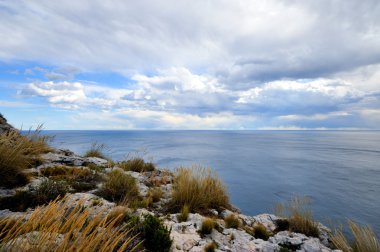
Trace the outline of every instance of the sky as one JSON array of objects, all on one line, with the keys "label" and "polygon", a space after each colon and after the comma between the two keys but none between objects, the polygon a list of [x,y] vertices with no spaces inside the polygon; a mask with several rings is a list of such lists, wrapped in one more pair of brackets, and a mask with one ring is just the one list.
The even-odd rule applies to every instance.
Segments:
[{"label": "sky", "polygon": [[67,1],[45,0],[0,0],[0,112],[17,128],[30,128],[42,123],[45,129],[83,130],[88,129],[118,130],[131,129],[258,129],[266,130],[349,129],[380,129],[380,0],[234,0],[171,0],[161,1],[95,0]]}]

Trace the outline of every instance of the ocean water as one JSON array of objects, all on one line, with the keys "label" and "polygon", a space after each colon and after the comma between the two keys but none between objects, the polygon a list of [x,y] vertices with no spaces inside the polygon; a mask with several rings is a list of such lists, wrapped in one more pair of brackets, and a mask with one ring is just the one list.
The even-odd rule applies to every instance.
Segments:
[{"label": "ocean water", "polygon": [[349,218],[363,224],[370,224],[379,235],[380,233],[380,131],[375,131],[45,131],[46,134],[55,136],[52,145],[61,148],[66,148],[82,155],[93,142],[106,144],[105,153],[115,160],[121,160],[128,155],[143,155],[147,160],[151,160],[160,167],[172,169],[182,166],[201,165],[215,169],[227,186],[232,203],[245,214],[254,215],[266,212],[272,212],[275,202],[283,202],[295,195],[307,196],[311,198],[314,215],[321,222],[328,223],[327,219],[344,222]]}]

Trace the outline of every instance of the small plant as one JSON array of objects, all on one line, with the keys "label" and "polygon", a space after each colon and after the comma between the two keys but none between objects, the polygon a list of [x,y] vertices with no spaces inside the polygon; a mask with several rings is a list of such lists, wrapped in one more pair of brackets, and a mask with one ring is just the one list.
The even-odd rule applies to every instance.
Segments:
[{"label": "small plant", "polygon": [[217,243],[214,241],[210,243],[205,246],[204,249],[205,252],[214,252],[218,247]]},{"label": "small plant", "polygon": [[137,186],[136,180],[131,176],[127,174],[120,170],[114,170],[108,174],[98,194],[108,200],[115,201],[120,203],[123,202],[127,202],[135,200],[139,198],[139,190]]},{"label": "small plant", "polygon": [[150,171],[154,171],[155,169],[155,167],[153,163],[149,162],[145,162],[144,159],[136,157],[126,161],[119,162],[117,165],[124,170],[128,171],[143,172]]},{"label": "small plant", "polygon": [[107,215],[106,219],[106,223],[113,223],[114,227],[119,226],[126,222],[130,219],[130,211],[127,207],[123,206],[116,206],[116,207],[112,209],[110,213]]},{"label": "small plant", "polygon": [[286,219],[279,219],[275,220],[276,227],[275,232],[277,232],[289,230],[289,221]]},{"label": "small plant", "polygon": [[353,236],[353,240],[350,242],[344,235],[342,229],[335,230],[335,234],[331,238],[332,243],[336,248],[341,250],[344,252],[376,252],[380,251],[380,242],[378,238],[371,228],[372,227],[366,226],[362,227],[350,220],[348,222],[349,228]]},{"label": "small plant", "polygon": [[210,218],[205,218],[207,219],[204,219],[202,223],[201,228],[199,231],[200,234],[204,235],[211,234],[212,231],[215,226],[215,222],[214,220]]},{"label": "small plant", "polygon": [[41,183],[41,184],[36,187],[32,188],[33,193],[35,196],[35,200],[38,205],[45,204],[49,203],[49,202],[54,200],[58,197],[64,197],[66,193],[67,193],[69,189],[68,184],[64,181],[55,181],[47,179],[44,179]]},{"label": "small plant", "polygon": [[254,237],[257,239],[268,240],[271,235],[267,230],[265,226],[263,224],[259,223],[258,224],[254,226],[253,233],[254,231]]},{"label": "small plant", "polygon": [[162,223],[159,218],[152,215],[146,215],[144,220],[142,224],[142,232],[144,239],[144,247],[150,251],[165,252],[171,251],[170,250],[172,243],[170,236],[170,231]]},{"label": "small plant", "polygon": [[180,222],[184,222],[188,220],[189,212],[190,211],[188,206],[186,205],[185,204],[182,208],[180,213],[178,214],[177,219]]},{"label": "small plant", "polygon": [[240,224],[240,222],[238,218],[233,214],[228,215],[224,220],[226,225],[226,228],[235,228],[235,229],[239,228]]},{"label": "small plant", "polygon": [[289,224],[289,230],[293,232],[303,233],[308,236],[319,237],[319,232],[318,223],[313,218],[312,211],[309,209],[310,201],[307,197],[301,198],[297,197],[293,197],[288,203],[287,205],[281,204],[277,204],[276,208],[277,210],[277,214],[281,216],[286,216],[288,220]]},{"label": "small plant", "polygon": [[92,142],[90,149],[85,152],[84,157],[95,157],[105,159],[107,159],[104,153],[103,152],[105,148],[105,145],[103,144],[99,144],[95,142],[93,144]]},{"label": "small plant", "polygon": [[219,178],[217,177],[216,173],[211,173],[211,170],[200,167],[195,167],[191,168],[182,168],[177,170],[173,186],[172,199],[170,203],[170,207],[177,212],[184,204],[188,205],[191,211],[197,211],[195,212],[205,211],[211,209],[230,208],[229,200],[226,189]]},{"label": "small plant", "polygon": [[161,198],[163,194],[163,193],[161,189],[162,188],[156,187],[155,188],[151,188],[149,191],[148,196],[151,197],[153,203],[158,202]]},{"label": "small plant", "polygon": [[47,142],[50,138],[46,136],[40,136],[42,125],[34,131],[29,130],[26,134],[22,134],[15,130],[0,134],[0,175],[1,179],[0,183],[0,187],[11,188],[27,184],[29,180],[28,176],[23,171],[40,161],[40,155],[49,151],[50,149]]}]

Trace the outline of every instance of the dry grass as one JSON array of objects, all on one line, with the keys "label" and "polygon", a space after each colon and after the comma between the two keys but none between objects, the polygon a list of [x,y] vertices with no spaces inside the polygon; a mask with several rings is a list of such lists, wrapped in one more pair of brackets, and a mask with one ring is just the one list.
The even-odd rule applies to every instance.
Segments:
[{"label": "dry grass", "polygon": [[99,144],[95,142],[96,143],[92,143],[90,149],[85,152],[84,156],[87,157],[95,157],[105,159],[107,159],[104,153],[103,152],[105,148],[105,145],[103,144]]},{"label": "dry grass", "polygon": [[210,243],[205,246],[204,249],[205,252],[214,252],[218,247],[217,243],[214,241]]},{"label": "dry grass", "polygon": [[126,171],[145,172],[149,171],[148,172],[156,170],[155,169],[155,167],[153,163],[149,162],[145,162],[144,159],[136,157],[126,161],[124,161],[120,162],[116,165]]},{"label": "dry grass", "polygon": [[148,193],[148,197],[150,197],[153,203],[155,203],[157,202],[161,199],[163,195],[163,191],[158,187],[153,187],[155,188],[150,188],[149,192]]},{"label": "dry grass", "polygon": [[[82,208],[81,204],[73,205],[64,201],[55,201],[44,207],[39,207],[31,214],[29,218],[9,218],[0,220],[0,245],[4,251],[106,251],[135,251],[139,244],[135,236],[132,236],[129,230],[114,227],[119,218],[107,222],[102,211],[94,217],[91,217],[91,210]],[[33,242],[29,243],[32,238]]]},{"label": "dry grass", "polygon": [[253,230],[254,234],[254,237],[257,239],[268,240],[271,235],[271,234],[266,228],[263,224],[259,223],[258,224],[254,226]]},{"label": "dry grass", "polygon": [[109,200],[121,203],[124,202],[130,202],[134,201],[139,198],[139,190],[136,181],[132,176],[125,174],[120,170],[114,170],[108,174],[105,180],[99,193],[99,195]]},{"label": "dry grass", "polygon": [[362,227],[350,220],[348,222],[349,228],[353,236],[353,241],[349,242],[347,238],[343,234],[342,229],[336,230],[334,235],[331,238],[332,243],[336,248],[341,250],[344,252],[376,252],[380,251],[380,244],[379,240],[376,236],[371,227],[367,226]]},{"label": "dry grass", "polygon": [[189,213],[190,211],[188,206],[186,205],[184,205],[181,210],[181,211],[177,216],[177,220],[180,222],[184,222],[188,220]]},{"label": "dry grass", "polygon": [[213,219],[209,218],[205,218],[202,222],[201,229],[200,227],[199,233],[203,235],[210,234],[211,234],[211,233],[215,226],[215,221]]},{"label": "dry grass", "polygon": [[239,228],[240,224],[240,222],[238,218],[233,214],[229,214],[231,215],[225,217],[224,219],[226,226],[226,228],[235,228],[235,229]]},{"label": "dry grass", "polygon": [[228,208],[230,207],[229,198],[225,187],[218,177],[216,173],[212,173],[210,169],[206,169],[201,167],[196,166],[192,168],[181,168],[176,171],[172,194],[171,209],[178,211],[183,205],[188,205],[191,211],[204,211],[212,208],[215,209]]},{"label": "dry grass", "polygon": [[290,231],[295,232],[302,233],[308,236],[318,237],[319,233],[318,222],[314,220],[312,212],[309,207],[310,203],[310,199],[306,197],[300,198],[302,197],[294,197],[285,205],[280,203],[276,205],[275,210],[276,214],[280,216],[287,217],[289,222],[289,227]]},{"label": "dry grass", "polygon": [[0,134],[0,176],[1,178],[0,187],[12,188],[18,186],[25,185],[28,181],[28,177],[22,172],[40,160],[39,156],[43,153],[47,152],[51,149],[47,144],[49,137],[40,135],[42,125],[40,126],[34,131],[30,131],[24,135],[22,135],[16,131],[11,131],[6,133]]}]

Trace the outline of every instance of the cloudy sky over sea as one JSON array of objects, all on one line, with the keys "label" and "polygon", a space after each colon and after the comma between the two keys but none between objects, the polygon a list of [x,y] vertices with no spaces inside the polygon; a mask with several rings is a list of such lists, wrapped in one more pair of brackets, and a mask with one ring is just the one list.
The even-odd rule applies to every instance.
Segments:
[{"label": "cloudy sky over sea", "polygon": [[102,1],[0,0],[0,110],[15,127],[28,127],[43,122],[46,129],[380,129],[380,0],[320,0],[316,1],[294,0],[260,0],[144,1]]}]

